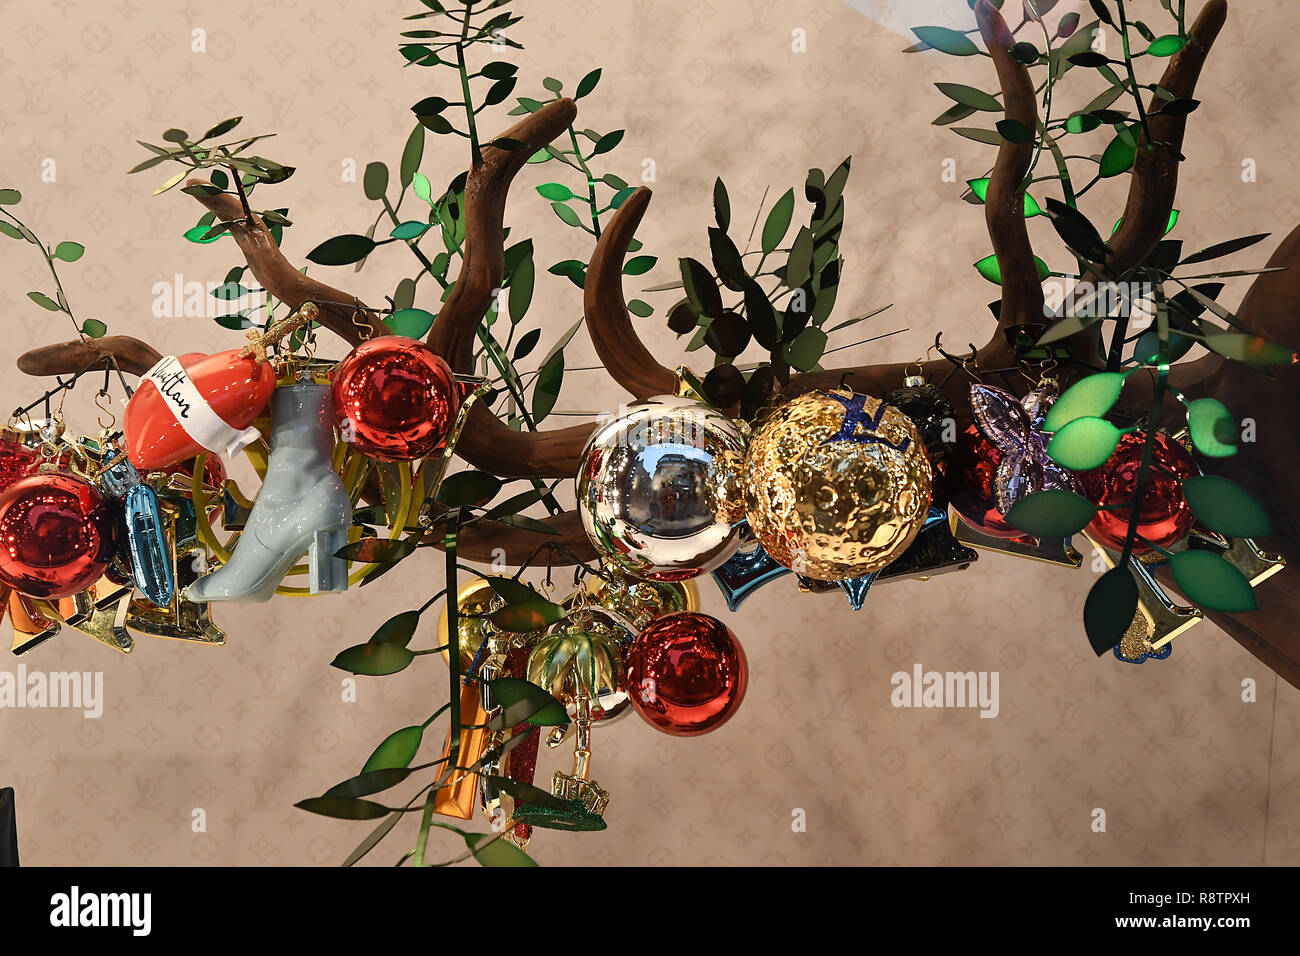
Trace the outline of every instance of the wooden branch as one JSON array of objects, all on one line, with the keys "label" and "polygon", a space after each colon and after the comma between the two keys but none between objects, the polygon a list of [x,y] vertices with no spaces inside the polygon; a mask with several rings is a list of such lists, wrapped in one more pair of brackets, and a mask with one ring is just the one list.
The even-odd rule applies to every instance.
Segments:
[{"label": "wooden branch", "polygon": [[477,468],[502,478],[539,478],[572,477],[576,474],[581,454],[595,426],[589,423],[559,429],[536,431],[514,431],[494,415],[488,407],[480,403],[471,408],[466,425],[455,447],[456,454]]},{"label": "wooden branch", "polygon": [[601,362],[612,378],[639,400],[658,395],[676,393],[678,375],[661,364],[639,339],[624,300],[622,280],[624,262],[629,246],[650,202],[651,190],[643,185],[626,199],[600,237],[588,267],[584,296],[584,305],[587,328]]},{"label": "wooden branch", "polygon": [[[545,544],[553,547],[544,555],[545,563],[557,567],[570,566],[582,561],[593,561],[599,558],[583,527],[577,511],[570,511],[541,519],[558,533],[551,535],[498,523],[476,522],[460,527],[457,538],[457,557],[475,563],[494,563],[499,556],[498,551],[504,551],[506,563],[519,566]],[[421,540],[440,550],[445,549],[442,530],[434,530]]]},{"label": "wooden branch", "polygon": [[162,356],[148,344],[129,336],[106,336],[98,339],[87,338],[34,348],[19,356],[16,365],[23,373],[34,376],[73,375],[109,357],[115,358],[118,366],[124,373],[140,375],[152,367]]},{"label": "wooden branch", "polygon": [[482,149],[482,162],[469,171],[465,189],[466,230],[462,265],[453,290],[440,309],[427,341],[459,373],[471,372],[477,328],[501,288],[504,277],[504,210],[510,183],[530,157],[567,129],[577,115],[574,100],[565,98],[546,105],[499,136],[497,140],[514,140],[525,145],[512,150],[488,145]]},{"label": "wooden branch", "polygon": [[[1023,326],[1043,326],[1045,322],[1043,292],[1028,234],[1024,212],[1024,185],[1034,154],[1033,139],[1016,144],[1004,138],[993,166],[984,205],[988,233],[999,265],[1002,283],[1002,298],[998,324],[1000,331]],[[1016,42],[1000,13],[988,0],[979,0],[974,9],[982,37],[995,66],[1003,96],[1006,119],[1018,122],[1032,134],[1038,131],[1038,115],[1033,85],[1026,67],[1011,55],[1010,50]]]},{"label": "wooden branch", "polygon": [[[298,271],[285,257],[260,218],[253,215],[251,224],[243,220],[244,213],[239,198],[225,194],[195,196],[202,205],[217,216],[218,221],[242,220],[229,228],[254,276],[261,286],[292,309],[297,309],[308,301],[316,302],[320,310],[320,324],[353,345],[360,344],[367,326],[373,336],[388,335],[390,331],[376,314],[353,296]],[[187,186],[212,185],[200,179],[190,179]],[[356,302],[355,306],[342,304]]]}]

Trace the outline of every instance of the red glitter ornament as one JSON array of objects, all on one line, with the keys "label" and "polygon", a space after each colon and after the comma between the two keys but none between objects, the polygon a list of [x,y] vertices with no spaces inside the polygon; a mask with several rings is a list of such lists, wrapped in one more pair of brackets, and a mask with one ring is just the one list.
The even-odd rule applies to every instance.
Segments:
[{"label": "red glitter ornament", "polygon": [[54,599],[73,596],[96,582],[104,573],[115,551],[117,522],[108,501],[90,482],[70,474],[50,473],[23,477],[0,496],[0,582],[33,597]]},{"label": "red glitter ornament", "polygon": [[[1199,470],[1190,453],[1180,443],[1159,431],[1154,437],[1153,458],[1138,518],[1137,534],[1151,543],[1135,540],[1132,552],[1140,554],[1154,550],[1153,545],[1166,549],[1185,536],[1193,523],[1194,516],[1183,495],[1182,480],[1199,475]],[[1146,440],[1144,431],[1123,435],[1115,450],[1105,464],[1096,469],[1079,474],[1085,496],[1095,504],[1104,507],[1123,505],[1117,510],[1100,510],[1085,531],[1097,543],[1116,551],[1123,550]]]},{"label": "red glitter ornament", "polygon": [[743,701],[748,681],[748,666],[744,651],[733,633],[719,620],[703,613],[686,611],[665,615],[647,624],[627,650],[625,662],[630,701],[641,716],[660,731],[677,736],[699,735],[719,727],[731,717]]},{"label": "red glitter ornament", "polygon": [[344,441],[367,456],[383,461],[408,461],[421,458],[442,446],[450,436],[460,404],[460,389],[448,364],[423,342],[394,334],[373,339],[357,347],[340,362],[334,374],[333,392],[335,412]]},{"label": "red glitter ornament", "polygon": [[997,471],[1003,455],[992,442],[986,439],[975,424],[970,424],[958,437],[955,450],[945,481],[953,508],[967,525],[990,537],[1007,540],[1021,538],[1025,533],[1008,524],[997,507],[994,486]]}]

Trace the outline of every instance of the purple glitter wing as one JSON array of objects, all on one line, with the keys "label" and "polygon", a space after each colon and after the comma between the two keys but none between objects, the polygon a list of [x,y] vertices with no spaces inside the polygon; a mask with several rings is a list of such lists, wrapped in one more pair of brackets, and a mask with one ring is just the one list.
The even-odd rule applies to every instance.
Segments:
[{"label": "purple glitter wing", "polygon": [[1035,430],[1040,430],[1044,420],[1051,407],[1059,396],[1059,388],[1055,383],[1047,382],[1028,392],[1021,401],[1021,405],[1025,410]]},{"label": "purple glitter wing", "polygon": [[1037,492],[1049,490],[1063,490],[1081,494],[1082,488],[1076,476],[1049,459],[1035,444],[1034,449],[1007,453],[1001,461],[995,475],[994,488],[998,510],[1004,515],[1021,499]]},{"label": "purple glitter wing", "polygon": [[970,389],[970,401],[973,420],[987,439],[1004,452],[1028,449],[1031,431],[1031,419],[1015,395],[995,387],[975,384]]}]

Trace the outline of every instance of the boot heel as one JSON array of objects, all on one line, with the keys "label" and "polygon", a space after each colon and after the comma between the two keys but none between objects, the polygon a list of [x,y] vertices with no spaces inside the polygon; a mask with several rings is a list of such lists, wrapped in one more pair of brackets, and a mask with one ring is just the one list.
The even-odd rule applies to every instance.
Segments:
[{"label": "boot heel", "polygon": [[308,559],[310,575],[310,593],[316,594],[346,591],[348,586],[348,564],[346,560],[334,557],[335,553],[347,544],[348,527],[316,531],[309,549]]}]

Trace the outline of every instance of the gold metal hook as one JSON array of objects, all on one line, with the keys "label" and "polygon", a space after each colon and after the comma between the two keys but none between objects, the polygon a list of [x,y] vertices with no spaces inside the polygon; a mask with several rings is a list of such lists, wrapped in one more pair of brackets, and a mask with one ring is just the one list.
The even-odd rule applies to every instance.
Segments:
[{"label": "gold metal hook", "polygon": [[[102,388],[96,392],[94,400],[96,407],[109,415],[109,422],[104,423],[102,413],[97,417],[97,421],[101,429],[107,431],[115,425],[116,421],[116,415],[112,408],[109,394],[106,389]],[[107,404],[101,403],[101,399],[107,401]]]}]

